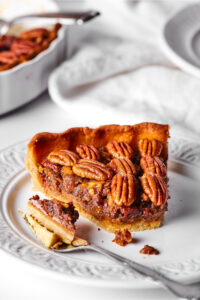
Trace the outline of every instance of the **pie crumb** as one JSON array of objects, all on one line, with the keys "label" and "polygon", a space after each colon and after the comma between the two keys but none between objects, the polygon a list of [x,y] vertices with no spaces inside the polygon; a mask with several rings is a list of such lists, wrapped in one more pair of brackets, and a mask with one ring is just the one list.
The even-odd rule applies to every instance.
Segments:
[{"label": "pie crumb", "polygon": [[114,242],[119,245],[124,247],[125,246],[133,241],[131,234],[127,229],[124,229],[120,231],[115,231],[115,238],[113,239],[113,243]]},{"label": "pie crumb", "polygon": [[155,248],[151,246],[147,245],[145,245],[140,251],[141,254],[152,255],[158,255],[159,253],[159,251]]}]

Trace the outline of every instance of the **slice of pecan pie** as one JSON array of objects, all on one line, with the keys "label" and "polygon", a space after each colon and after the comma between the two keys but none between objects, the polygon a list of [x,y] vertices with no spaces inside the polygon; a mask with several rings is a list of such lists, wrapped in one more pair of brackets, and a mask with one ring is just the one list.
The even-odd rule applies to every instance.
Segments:
[{"label": "slice of pecan pie", "polygon": [[131,126],[112,125],[102,126],[96,129],[84,128],[72,128],[60,134],[46,133],[40,133],[33,137],[28,146],[26,161],[26,166],[32,177],[35,189],[41,191],[49,197],[65,202],[73,202],[79,213],[108,231],[113,232],[125,229],[132,231],[136,231],[160,227],[164,213],[167,209],[168,192],[167,187],[167,169],[169,126],[150,123],[142,123]]}]

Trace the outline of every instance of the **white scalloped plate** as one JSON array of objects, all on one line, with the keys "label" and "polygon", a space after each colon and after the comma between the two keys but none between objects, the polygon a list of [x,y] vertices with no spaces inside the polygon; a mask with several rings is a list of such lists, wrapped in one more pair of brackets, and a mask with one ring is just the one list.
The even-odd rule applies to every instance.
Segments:
[{"label": "white scalloped plate", "polygon": [[[79,235],[99,245],[136,261],[147,265],[158,270],[169,277],[185,282],[193,282],[200,281],[200,240],[199,236],[200,220],[200,187],[199,183],[200,177],[200,144],[182,139],[173,138],[170,142],[170,153],[171,157],[169,165],[170,189],[171,199],[169,203],[169,211],[166,215],[164,226],[156,230],[141,232],[136,233],[137,243],[131,244],[124,248],[112,243],[113,235],[102,231],[98,231],[97,227],[88,221],[81,218],[78,222]],[[24,168],[24,161],[27,143],[23,142],[8,148],[0,152],[0,190],[1,194],[0,203],[0,247],[6,251],[22,260],[38,266],[38,273],[42,268],[50,274],[62,279],[74,281],[82,284],[120,288],[124,287],[133,288],[144,288],[155,287],[155,284],[135,272],[128,271],[98,254],[91,252],[74,253],[63,256],[46,249],[39,243],[20,216],[17,211],[18,209],[25,210],[25,205],[29,197],[34,194],[31,189],[32,185],[28,174]],[[145,244],[153,245],[161,251],[159,256],[145,257],[138,252]]]}]

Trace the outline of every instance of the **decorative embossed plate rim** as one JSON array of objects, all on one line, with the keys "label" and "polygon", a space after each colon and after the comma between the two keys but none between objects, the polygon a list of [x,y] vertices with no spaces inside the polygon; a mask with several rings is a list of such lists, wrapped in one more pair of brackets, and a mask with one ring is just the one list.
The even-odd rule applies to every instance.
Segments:
[{"label": "decorative embossed plate rim", "polygon": [[[54,271],[49,273],[65,279],[88,285],[100,285],[110,287],[114,287],[145,288],[154,287],[154,284],[149,280],[147,280],[137,273],[128,271],[119,266],[107,264],[86,262],[69,257],[62,258],[41,247],[38,247],[24,239],[13,230],[5,221],[1,206],[0,211],[0,248],[14,256],[22,260],[35,265],[41,267],[47,271]],[[12,182],[24,168],[24,161],[26,150],[26,142],[21,142],[0,151],[0,190],[1,200],[8,184]],[[196,142],[181,138],[172,138],[170,142],[170,156],[175,161],[181,162],[182,166],[187,170],[188,166],[193,166],[197,169],[200,165],[200,145]],[[189,260],[179,263],[173,263],[154,267],[165,275],[189,282],[200,280],[200,256],[198,257],[193,257]],[[188,169],[188,174],[193,176],[193,172]],[[199,176],[200,179],[200,171]]]}]

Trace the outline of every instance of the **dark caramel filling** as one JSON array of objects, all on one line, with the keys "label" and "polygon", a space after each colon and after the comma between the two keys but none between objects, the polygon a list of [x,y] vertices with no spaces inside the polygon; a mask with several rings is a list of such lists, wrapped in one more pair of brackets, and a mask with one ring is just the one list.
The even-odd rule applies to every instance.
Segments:
[{"label": "dark caramel filling", "polygon": [[[103,181],[102,182],[98,181],[90,180],[86,178],[82,178],[70,172],[70,167],[68,173],[64,172],[63,173],[64,167],[56,164],[53,164],[46,159],[42,164],[39,175],[44,187],[48,190],[53,192],[58,195],[64,195],[71,194],[76,197],[79,206],[86,212],[100,220],[112,220],[116,223],[132,223],[137,220],[144,220],[148,222],[155,220],[158,220],[167,209],[167,203],[162,206],[156,206],[149,200],[142,200],[143,191],[139,180],[138,181],[138,192],[136,201],[128,207],[124,205],[120,206],[114,203],[111,204],[109,200],[111,191],[111,180]],[[109,156],[104,155],[103,160],[109,162]],[[139,166],[139,159],[133,161]],[[137,177],[141,176],[143,173],[141,169]]]}]

